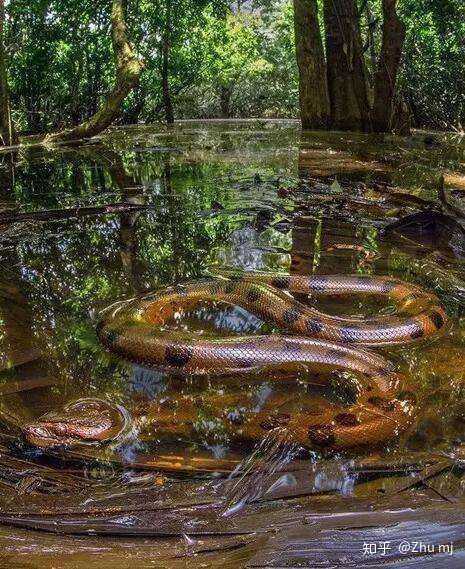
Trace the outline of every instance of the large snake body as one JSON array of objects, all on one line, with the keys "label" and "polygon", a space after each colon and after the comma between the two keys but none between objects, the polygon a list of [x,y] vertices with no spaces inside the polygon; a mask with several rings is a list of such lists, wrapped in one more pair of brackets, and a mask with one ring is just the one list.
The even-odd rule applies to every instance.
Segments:
[{"label": "large snake body", "polygon": [[[189,374],[228,374],[265,368],[281,368],[294,369],[313,365],[356,372],[365,378],[356,402],[343,412],[329,411],[318,413],[256,413],[241,426],[241,433],[253,439],[272,429],[284,432],[302,446],[317,446],[338,449],[384,441],[398,434],[410,424],[414,415],[414,394],[406,389],[403,377],[394,372],[392,364],[380,355],[358,346],[381,346],[408,342],[433,335],[445,326],[447,318],[437,298],[416,286],[388,277],[332,275],[326,276],[275,275],[255,273],[239,277],[214,279],[169,287],[130,301],[119,303],[107,311],[98,327],[99,338],[108,349],[127,360]],[[218,301],[241,306],[265,321],[270,322],[289,333],[242,337],[208,338],[169,328],[169,322],[205,301]],[[324,295],[369,294],[383,297],[395,303],[398,315],[361,319],[327,315],[296,300],[289,293]],[[44,421],[28,426],[26,436],[37,445],[48,436],[55,440],[58,432],[66,434],[66,419]],[[100,432],[93,427],[89,436],[82,430],[82,440],[107,440],[114,436],[114,425],[104,420]],[[74,440],[80,438],[75,422],[72,428]]]}]

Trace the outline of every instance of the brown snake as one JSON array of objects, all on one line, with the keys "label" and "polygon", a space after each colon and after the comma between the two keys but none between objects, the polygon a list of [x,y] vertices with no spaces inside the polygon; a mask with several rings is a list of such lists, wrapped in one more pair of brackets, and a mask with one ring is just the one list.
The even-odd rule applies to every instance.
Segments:
[{"label": "brown snake", "polygon": [[[294,441],[305,447],[322,447],[337,449],[382,442],[398,434],[410,424],[414,416],[415,394],[406,390],[402,376],[394,372],[392,364],[378,354],[357,346],[386,346],[408,342],[433,335],[446,326],[447,317],[436,296],[416,286],[389,277],[333,275],[327,276],[276,275],[261,273],[251,273],[240,277],[214,279],[169,287],[130,301],[118,303],[107,310],[98,327],[99,338],[108,349],[125,359],[146,365],[189,374],[206,374],[217,375],[273,368],[296,371],[309,365],[360,373],[365,380],[359,390],[357,401],[344,412],[329,410],[318,413],[298,413],[258,412],[248,418],[240,428],[243,436],[257,440],[268,430],[284,431]],[[197,337],[191,332],[165,329],[167,322],[206,301],[218,301],[241,306],[263,320],[274,324],[291,333],[217,339]],[[94,404],[90,419],[82,415],[82,408],[69,417],[45,418],[24,428],[26,437],[35,444],[46,446],[83,441],[110,441],[115,435],[115,416]],[[369,294],[383,297],[394,302],[398,311],[397,315],[361,319],[330,316],[299,302],[283,290],[295,293],[326,295]],[[169,419],[160,417],[160,424]]]}]

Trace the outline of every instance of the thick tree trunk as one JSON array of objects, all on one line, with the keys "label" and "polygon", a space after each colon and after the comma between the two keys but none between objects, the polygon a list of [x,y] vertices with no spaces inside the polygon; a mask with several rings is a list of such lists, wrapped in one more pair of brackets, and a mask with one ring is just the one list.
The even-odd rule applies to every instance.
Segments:
[{"label": "thick tree trunk", "polygon": [[8,82],[7,77],[7,71],[6,56],[4,44],[4,33],[5,11],[4,0],[0,0],[0,146],[2,145],[9,146],[17,143],[17,139],[11,115],[10,99]]},{"label": "thick tree trunk", "polygon": [[330,108],[329,103],[325,60],[318,19],[317,0],[294,0],[294,18],[296,53],[299,75],[300,115],[303,129],[327,129],[329,125]]},{"label": "thick tree trunk", "polygon": [[324,11],[326,36],[327,72],[332,124],[333,128],[343,130],[358,130],[366,131],[370,130],[370,107],[369,103],[363,52],[359,22],[359,16],[355,0],[325,0]]},{"label": "thick tree trunk", "polygon": [[116,79],[115,86],[100,109],[86,121],[74,128],[50,135],[46,138],[46,142],[77,140],[94,136],[109,127],[121,113],[122,104],[125,98],[137,84],[145,64],[137,57],[127,37],[127,31],[125,19],[125,0],[112,0],[111,26],[112,40],[116,66]]},{"label": "thick tree trunk", "polygon": [[171,42],[171,3],[169,0],[167,7],[165,26],[162,42],[162,91],[166,122],[169,124],[174,124],[174,114],[169,83],[169,66]]},{"label": "thick tree trunk", "polygon": [[396,11],[396,4],[397,0],[383,0],[383,22],[382,45],[374,83],[374,103],[372,117],[372,127],[375,132],[386,132],[391,130],[391,125],[394,103],[395,90],[397,75],[401,59],[403,46],[405,38],[405,26],[399,18]]}]

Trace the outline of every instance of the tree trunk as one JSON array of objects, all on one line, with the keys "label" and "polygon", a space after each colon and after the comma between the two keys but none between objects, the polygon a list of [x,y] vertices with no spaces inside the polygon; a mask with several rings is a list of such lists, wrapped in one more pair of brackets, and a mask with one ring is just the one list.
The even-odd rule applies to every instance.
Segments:
[{"label": "tree trunk", "polygon": [[390,131],[393,111],[395,91],[397,75],[400,63],[405,36],[405,26],[398,17],[396,10],[396,4],[397,0],[383,0],[383,18],[382,45],[374,83],[374,103],[372,117],[372,127],[375,132],[385,132]]},{"label": "tree trunk", "polygon": [[17,143],[17,138],[11,116],[10,97],[7,76],[7,71],[6,56],[4,44],[4,33],[5,11],[4,0],[0,0],[0,145],[10,146]]},{"label": "tree trunk", "polygon": [[370,68],[370,73],[368,74],[368,78],[370,83],[370,87],[373,88],[374,84],[374,76],[377,65],[375,34],[377,25],[377,19],[374,17],[371,5],[369,0],[367,0],[365,10],[367,21],[367,47],[369,52]]},{"label": "tree trunk", "polygon": [[139,85],[134,92],[134,101],[131,107],[126,111],[122,117],[122,124],[137,124],[146,102],[146,91]]},{"label": "tree trunk", "polygon": [[[80,95],[80,83],[81,85],[84,66],[84,59],[85,53],[80,50],[79,51],[73,65],[73,76],[70,94],[70,109],[69,116],[71,124],[74,126],[78,125],[83,119],[81,111],[82,107],[82,103]],[[73,45],[78,45],[78,37],[79,31],[77,23],[73,23],[72,38]]]},{"label": "tree trunk", "polygon": [[220,106],[221,118],[226,118],[226,119],[231,117],[231,101],[233,90],[233,85],[220,85]]},{"label": "tree trunk", "polygon": [[329,118],[330,112],[324,55],[318,20],[317,0],[294,0],[294,21],[297,63],[299,71],[299,88],[301,121],[303,129],[327,129],[329,125]]},{"label": "tree trunk", "polygon": [[165,28],[162,41],[162,91],[166,122],[169,124],[174,124],[174,117],[173,106],[170,92],[169,81],[169,65],[171,42],[171,1],[169,1],[167,5]]},{"label": "tree trunk", "polygon": [[324,9],[326,36],[327,70],[329,96],[330,100],[332,128],[343,130],[366,131],[370,130],[370,112],[363,50],[361,38],[358,13],[355,0],[325,0]]},{"label": "tree trunk", "polygon": [[86,121],[74,128],[50,135],[46,138],[47,142],[78,140],[84,138],[88,138],[96,135],[110,126],[121,113],[122,104],[125,98],[137,84],[145,64],[137,57],[127,37],[127,29],[125,19],[125,0],[112,0],[111,26],[112,42],[116,66],[116,79],[115,86],[108,96],[105,102],[97,112]]}]

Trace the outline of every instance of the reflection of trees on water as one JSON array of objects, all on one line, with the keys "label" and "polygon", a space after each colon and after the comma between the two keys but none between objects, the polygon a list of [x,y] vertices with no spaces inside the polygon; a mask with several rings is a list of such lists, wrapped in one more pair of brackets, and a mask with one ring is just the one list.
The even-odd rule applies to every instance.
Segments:
[{"label": "reflection of trees on water", "polygon": [[234,230],[228,237],[226,241],[215,253],[216,261],[224,266],[247,271],[257,271],[270,270],[281,271],[289,269],[290,260],[288,250],[290,245],[288,233],[282,233],[270,228],[257,230],[252,224]]},{"label": "reflection of trees on water", "polygon": [[[40,356],[40,350],[35,346],[33,337],[31,333],[33,329],[33,319],[21,281],[21,266],[17,251],[12,247],[3,252],[1,263],[0,288],[0,336],[1,346],[0,369],[3,370],[27,363],[36,359]],[[8,160],[0,166],[0,198],[3,206],[14,207],[11,195],[11,191],[14,181],[14,173],[13,164]]]},{"label": "reflection of trees on water", "polygon": [[[378,246],[376,229],[373,227],[368,208],[364,213],[363,207],[357,206],[351,215],[345,205],[351,201],[351,192],[355,190],[356,183],[366,179],[366,170],[359,171],[360,162],[353,158],[345,160],[343,165],[328,160],[328,153],[311,147],[303,136],[302,149],[299,154],[298,171],[303,203],[303,215],[295,217],[292,229],[292,271],[299,274],[351,272],[367,273],[371,272],[371,259],[375,258]],[[337,180],[345,180],[349,184],[347,189],[342,189]],[[321,162],[324,153],[326,162]],[[340,199],[340,207],[338,212],[337,204]],[[331,143],[337,148],[336,140]],[[336,184],[336,190],[331,184]]]},{"label": "reflection of trees on water", "polygon": [[[5,329],[10,342],[16,333],[12,324],[19,323],[24,340],[19,341],[24,348],[31,339],[31,330],[42,339],[41,353],[51,364],[58,380],[57,399],[67,400],[82,395],[104,393],[117,402],[133,390],[150,401],[172,387],[163,375],[119,362],[108,355],[99,344],[94,333],[93,318],[98,310],[122,296],[132,296],[152,286],[201,275],[212,261],[243,269],[288,270],[292,247],[292,271],[309,273],[362,272],[386,273],[385,261],[391,246],[383,240],[367,218],[366,224],[333,218],[324,204],[313,208],[310,214],[278,227],[273,226],[275,210],[268,205],[266,222],[261,223],[259,198],[256,211],[244,206],[238,215],[242,193],[235,196],[218,182],[220,170],[211,170],[209,165],[182,164],[170,154],[122,154],[101,147],[65,151],[60,159],[43,157],[39,164],[27,163],[20,167],[9,183],[14,188],[15,206],[31,209],[119,202],[155,205],[151,212],[121,212],[102,216],[44,224],[39,232],[18,240],[12,255],[3,249],[1,264],[17,268],[8,275],[8,285],[14,284],[23,297],[5,296],[0,309],[6,312]],[[195,426],[199,440],[211,447],[212,452],[223,453],[226,443],[224,425],[228,417],[255,410],[259,395],[244,404],[231,405],[227,415],[199,402],[200,414]],[[239,311],[215,314],[214,325],[235,328],[236,332],[249,333],[260,325]],[[213,381],[195,389],[208,396],[221,390],[228,391],[232,386]],[[362,267],[363,254],[356,247],[372,250],[382,257]],[[195,388],[186,382],[176,386],[176,393],[188,394]],[[255,385],[257,392],[267,386],[263,376]],[[29,395],[23,399],[26,404],[32,401]],[[15,310],[15,304],[22,307],[23,312]],[[398,271],[408,272],[404,264]]]},{"label": "reflection of trees on water", "polygon": [[[134,211],[44,224],[37,233],[18,240],[15,245],[16,262],[3,250],[1,263],[18,267],[18,284],[27,288],[29,305],[36,333],[44,338],[45,357],[59,365],[63,397],[86,392],[93,386],[111,393],[122,389],[127,378],[128,367],[114,360],[101,348],[94,334],[93,318],[99,309],[124,296],[131,296],[154,285],[199,275],[208,262],[210,253],[230,230],[230,221],[198,217],[201,211],[208,210],[213,200],[222,200],[224,188],[212,184],[190,165],[193,175],[190,179],[180,165],[173,167],[167,154],[153,158],[147,163],[138,154],[130,164],[124,156],[107,149],[81,148],[73,151],[68,150],[51,164],[44,158],[37,164],[23,164],[19,169],[14,189],[15,206],[31,208],[55,208],[77,203],[85,204],[106,202],[151,203],[156,205],[150,213]],[[26,336],[21,342],[24,347],[30,338],[31,316],[17,314],[14,318],[24,325]],[[5,309],[14,315],[14,302],[6,300]],[[106,196],[99,195],[101,190],[106,192]]]},{"label": "reflection of trees on water", "polygon": [[[45,356],[44,347],[45,343],[44,339],[48,331],[39,329],[29,299],[29,288],[23,279],[23,269],[20,257],[16,248],[10,247],[3,251],[0,260],[0,387],[7,395],[1,398],[0,418],[12,423],[24,415],[23,403],[24,399],[36,401],[30,390],[49,386],[57,381],[54,367]],[[6,170],[0,170],[0,193],[2,204],[9,207],[15,206],[11,190],[14,184],[14,165],[10,161]]]}]

